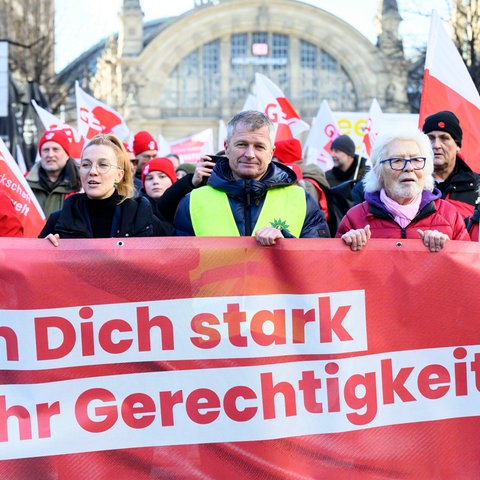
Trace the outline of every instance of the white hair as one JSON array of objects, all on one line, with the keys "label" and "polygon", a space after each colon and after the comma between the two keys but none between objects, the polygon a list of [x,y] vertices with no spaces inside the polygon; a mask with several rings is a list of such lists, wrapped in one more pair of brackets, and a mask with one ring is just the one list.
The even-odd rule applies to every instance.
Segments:
[{"label": "white hair", "polygon": [[373,146],[371,157],[371,163],[372,167],[366,174],[363,180],[365,192],[371,192],[380,191],[383,186],[382,167],[381,161],[385,159],[386,151],[388,146],[395,141],[414,141],[418,146],[420,151],[420,155],[426,158],[424,170],[424,190],[432,191],[434,188],[434,181],[433,172],[434,168],[433,157],[433,153],[430,140],[427,135],[417,129],[411,128],[393,132],[384,132],[378,135]]}]

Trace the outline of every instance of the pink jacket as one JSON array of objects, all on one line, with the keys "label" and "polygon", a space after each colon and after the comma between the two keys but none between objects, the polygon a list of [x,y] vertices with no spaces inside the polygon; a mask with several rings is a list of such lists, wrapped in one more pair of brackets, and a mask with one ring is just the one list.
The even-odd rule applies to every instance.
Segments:
[{"label": "pink jacket", "polygon": [[466,229],[464,221],[454,206],[438,197],[437,192],[423,191],[422,200],[419,212],[409,225],[403,228],[395,222],[392,216],[379,199],[379,192],[366,193],[366,201],[351,208],[343,218],[336,233],[336,237],[340,237],[351,229],[358,229],[370,225],[372,238],[419,239],[417,229],[428,230],[437,230],[448,235],[450,239],[470,241],[470,237]]}]

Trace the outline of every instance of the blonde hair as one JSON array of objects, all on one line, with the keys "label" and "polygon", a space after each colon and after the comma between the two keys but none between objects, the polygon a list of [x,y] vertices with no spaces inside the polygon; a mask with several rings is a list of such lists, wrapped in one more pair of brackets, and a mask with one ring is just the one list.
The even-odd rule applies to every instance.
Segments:
[{"label": "blonde hair", "polygon": [[114,151],[118,167],[123,170],[124,174],[122,178],[116,187],[119,195],[124,196],[126,198],[132,198],[134,195],[134,188],[133,177],[127,152],[122,141],[112,134],[100,134],[93,137],[84,148],[82,152],[82,157],[84,151],[89,147],[93,145],[102,145],[110,147]]}]

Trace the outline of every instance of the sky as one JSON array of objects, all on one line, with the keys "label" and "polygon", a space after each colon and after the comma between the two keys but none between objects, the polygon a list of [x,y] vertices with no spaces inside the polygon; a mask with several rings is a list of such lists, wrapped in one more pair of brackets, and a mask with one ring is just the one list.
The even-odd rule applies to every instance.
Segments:
[{"label": "sky", "polygon": [[[119,25],[118,13],[122,4],[122,0],[56,0],[56,54],[55,67],[57,72],[85,51],[110,34],[118,31]],[[448,0],[433,0],[426,2],[415,0],[397,0],[403,21],[399,30],[403,37],[407,57],[413,57],[416,51],[427,43],[430,22],[429,18],[432,9],[436,9],[442,18],[448,18]],[[330,12],[351,24],[373,43],[375,43],[377,34],[374,22],[380,0],[304,0],[305,2]],[[139,0],[144,14],[144,20],[147,21],[181,14],[193,8],[194,0]]]}]

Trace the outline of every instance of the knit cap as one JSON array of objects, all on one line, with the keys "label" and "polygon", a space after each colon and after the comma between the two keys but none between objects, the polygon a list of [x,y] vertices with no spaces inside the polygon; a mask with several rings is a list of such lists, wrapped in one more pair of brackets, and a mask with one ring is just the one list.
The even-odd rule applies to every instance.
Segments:
[{"label": "knit cap", "polygon": [[188,174],[192,173],[192,175],[195,171],[196,165],[193,163],[182,163],[176,168],[176,172],[183,170],[184,171]]},{"label": "knit cap", "polygon": [[135,156],[146,151],[154,150],[158,150],[158,144],[154,138],[149,132],[145,131],[140,131],[135,134],[133,142],[133,149]]},{"label": "knit cap", "polygon": [[423,132],[427,134],[432,131],[443,131],[449,133],[460,148],[461,146],[463,133],[460,124],[459,120],[455,114],[449,111],[441,111],[427,117],[424,122],[423,129],[422,127]]},{"label": "knit cap", "polygon": [[302,148],[301,144],[299,140],[295,138],[286,138],[288,139],[278,140],[275,144],[274,156],[282,163],[289,164],[297,161],[302,159]]},{"label": "knit cap", "polygon": [[40,139],[38,143],[38,152],[40,153],[43,144],[50,141],[54,142],[58,144],[63,148],[67,155],[70,155],[70,143],[67,135],[64,130],[47,130]]},{"label": "knit cap", "polygon": [[145,186],[145,178],[150,172],[155,171],[159,171],[164,173],[170,178],[173,184],[177,179],[175,169],[170,159],[165,157],[161,157],[159,158],[155,158],[147,162],[144,167],[142,171],[142,185]]},{"label": "knit cap", "polygon": [[355,155],[355,144],[351,138],[347,135],[341,135],[333,140],[330,148],[331,150],[335,149],[343,152],[352,157],[356,156]]}]

